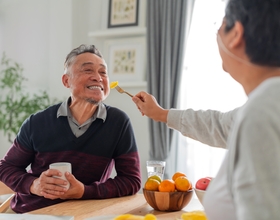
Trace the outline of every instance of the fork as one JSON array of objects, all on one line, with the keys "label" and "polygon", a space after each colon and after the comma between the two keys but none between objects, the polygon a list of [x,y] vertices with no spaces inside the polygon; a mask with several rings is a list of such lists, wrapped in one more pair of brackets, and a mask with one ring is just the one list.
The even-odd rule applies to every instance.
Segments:
[{"label": "fork", "polygon": [[120,87],[118,86],[117,86],[115,87],[118,92],[121,93],[125,93],[131,97],[132,97],[134,96]]}]

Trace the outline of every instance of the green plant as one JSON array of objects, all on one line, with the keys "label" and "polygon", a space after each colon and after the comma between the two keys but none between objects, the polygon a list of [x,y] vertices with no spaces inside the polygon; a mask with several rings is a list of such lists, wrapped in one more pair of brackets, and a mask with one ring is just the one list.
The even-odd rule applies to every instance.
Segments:
[{"label": "green plant", "polygon": [[42,91],[38,94],[31,95],[25,92],[25,88],[23,82],[28,80],[23,75],[23,69],[21,65],[11,60],[6,57],[5,53],[3,53],[0,69],[0,88],[1,92],[0,99],[0,130],[2,130],[7,137],[9,142],[11,142],[18,132],[20,127],[24,120],[32,114],[47,107],[51,105],[51,101],[46,91]]}]

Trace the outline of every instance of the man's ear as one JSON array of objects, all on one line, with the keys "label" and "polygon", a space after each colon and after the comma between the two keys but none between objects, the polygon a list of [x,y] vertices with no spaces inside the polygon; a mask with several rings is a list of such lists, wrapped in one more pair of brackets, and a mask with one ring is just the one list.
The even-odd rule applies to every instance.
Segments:
[{"label": "man's ear", "polygon": [[244,39],[243,40],[244,29],[242,24],[238,21],[236,21],[234,26],[231,30],[230,33],[231,31],[231,36],[229,44],[228,43],[229,48],[233,49],[234,48],[239,46],[243,43]]},{"label": "man's ear", "polygon": [[70,87],[69,82],[69,75],[67,74],[63,74],[62,77],[62,82],[65,87],[68,88]]}]

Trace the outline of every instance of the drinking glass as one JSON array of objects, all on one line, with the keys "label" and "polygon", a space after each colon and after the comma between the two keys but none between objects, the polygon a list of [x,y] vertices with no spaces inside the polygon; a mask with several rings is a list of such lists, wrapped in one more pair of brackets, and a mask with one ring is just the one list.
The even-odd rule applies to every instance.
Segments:
[{"label": "drinking glass", "polygon": [[165,167],[166,162],[164,161],[151,161],[151,160],[146,162],[147,170],[148,177],[155,175],[159,176],[162,180],[163,178]]}]

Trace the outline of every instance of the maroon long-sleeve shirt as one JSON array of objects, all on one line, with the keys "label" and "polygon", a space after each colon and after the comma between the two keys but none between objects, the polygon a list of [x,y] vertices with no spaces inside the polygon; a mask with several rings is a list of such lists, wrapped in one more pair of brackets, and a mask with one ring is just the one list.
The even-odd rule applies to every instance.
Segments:
[{"label": "maroon long-sleeve shirt", "polygon": [[[11,203],[11,207],[15,212],[20,213],[28,212],[33,210],[65,201],[60,199],[52,200],[41,197],[30,193],[30,187],[33,181],[40,176],[41,173],[49,168],[49,164],[56,162],[70,162],[72,165],[72,174],[85,185],[85,190],[82,199],[102,199],[132,195],[138,192],[141,186],[140,162],[133,131],[130,121],[127,115],[118,109],[106,105],[107,117],[105,121],[98,119],[95,120],[84,134],[77,138],[72,132],[66,116],[57,118],[57,111],[60,105],[55,105],[41,112],[30,116],[23,124],[15,140],[10,149],[5,156],[0,162],[0,180],[17,193]],[[113,179],[110,176],[115,163],[116,175]],[[30,163],[31,167],[27,173],[26,170]]]}]

